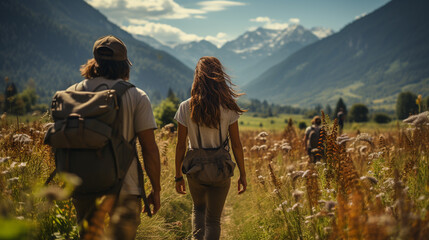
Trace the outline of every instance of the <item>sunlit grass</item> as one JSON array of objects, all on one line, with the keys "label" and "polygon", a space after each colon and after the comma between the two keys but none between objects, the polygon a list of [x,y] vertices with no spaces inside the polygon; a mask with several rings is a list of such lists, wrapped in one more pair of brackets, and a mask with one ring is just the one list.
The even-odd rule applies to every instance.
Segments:
[{"label": "sunlit grass", "polygon": [[[355,124],[346,123],[345,134],[341,141],[337,141],[338,131],[336,123],[324,122],[326,141],[321,146],[325,154],[324,160],[314,165],[309,164],[303,141],[303,130],[297,129],[297,123],[310,120],[298,115],[285,115],[275,118],[256,118],[245,114],[240,119],[241,137],[244,149],[248,183],[248,190],[242,195],[237,194],[237,171],[233,178],[222,220],[222,239],[425,239],[429,231],[429,128],[425,125],[417,128],[393,122],[383,125],[373,123]],[[43,183],[55,166],[50,148],[42,143],[45,130],[44,125],[50,119],[46,116],[33,122],[16,124],[13,117],[1,122],[0,143],[0,239],[77,239],[78,227],[75,221],[75,212],[70,200],[47,200],[60,197],[57,191],[50,195],[43,191]],[[164,129],[158,129],[155,134],[160,151],[162,166],[162,208],[152,219],[142,213],[142,223],[138,231],[137,239],[188,239],[191,232],[191,211],[192,203],[190,195],[178,195],[174,189],[174,157],[176,134]],[[68,180],[57,177],[51,185],[60,187]],[[289,126],[284,122],[293,118],[293,125]],[[150,191],[149,183],[146,190]]]}]

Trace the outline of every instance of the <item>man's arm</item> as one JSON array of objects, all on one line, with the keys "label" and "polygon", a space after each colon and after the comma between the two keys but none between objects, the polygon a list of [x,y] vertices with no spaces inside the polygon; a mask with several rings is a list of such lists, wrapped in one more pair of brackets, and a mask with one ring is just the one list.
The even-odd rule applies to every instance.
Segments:
[{"label": "man's arm", "polygon": [[144,165],[145,170],[150,180],[152,187],[152,193],[148,196],[149,204],[154,204],[153,215],[159,210],[160,206],[160,193],[161,189],[160,178],[161,172],[160,170],[161,166],[160,161],[160,157],[158,147],[155,141],[154,130],[152,129],[148,129],[137,133],[141,147]]}]

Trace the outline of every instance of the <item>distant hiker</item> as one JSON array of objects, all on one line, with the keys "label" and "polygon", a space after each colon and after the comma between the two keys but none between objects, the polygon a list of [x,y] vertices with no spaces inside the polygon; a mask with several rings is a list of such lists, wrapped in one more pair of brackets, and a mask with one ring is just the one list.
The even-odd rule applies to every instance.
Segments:
[{"label": "distant hiker", "polygon": [[305,135],[304,140],[306,150],[310,159],[310,162],[314,163],[320,160],[320,155],[316,154],[318,153],[318,145],[320,137],[321,123],[321,119],[319,116],[315,116],[312,120],[311,123],[312,125],[308,127],[305,131]]},{"label": "distant hiker", "polygon": [[[231,177],[233,173],[235,165],[229,154],[228,134],[229,135],[234,156],[239,169],[240,176],[238,180],[238,193],[242,194],[246,190],[247,184],[244,160],[243,150],[239,135],[238,122],[240,113],[244,112],[236,103],[235,98],[241,96],[230,87],[231,83],[229,76],[225,73],[222,65],[216,57],[203,57],[198,61],[194,74],[194,80],[191,92],[191,98],[181,103],[175,117],[178,123],[178,139],[176,149],[176,174],[175,179],[177,192],[185,195],[185,183],[182,173],[186,173],[189,187],[193,202],[192,230],[193,239],[220,239],[220,218],[230,186]],[[186,149],[187,137],[189,140],[188,152]]]},{"label": "distant hiker", "polygon": [[[142,211],[142,196],[145,201],[143,175],[143,171],[136,150],[136,138],[139,139],[144,163],[144,167],[152,185],[152,191],[148,197],[145,206],[147,212],[155,214],[160,207],[160,161],[159,152],[154,136],[154,131],[157,127],[153,114],[150,101],[146,93],[128,82],[131,64],[127,57],[127,50],[125,44],[115,36],[104,36],[95,41],[93,48],[94,57],[81,66],[80,71],[85,80],[71,86],[65,91],[59,91],[54,97],[52,112],[57,127],[49,130],[45,139],[47,143],[56,148],[55,153],[57,171],[71,172],[81,177],[83,182],[75,190],[73,196],[73,203],[76,209],[78,222],[84,226],[81,236],[82,239],[100,238],[103,231],[105,214],[109,212],[110,218],[108,233],[109,239],[134,239],[140,222],[140,215]],[[96,204],[97,199],[102,196],[103,200]],[[146,208],[153,204],[153,211]],[[97,101],[104,104],[97,106]]]},{"label": "distant hiker", "polygon": [[339,129],[339,135],[341,135],[343,130],[345,118],[345,113],[343,108],[340,108],[338,113],[337,114],[338,123]]}]

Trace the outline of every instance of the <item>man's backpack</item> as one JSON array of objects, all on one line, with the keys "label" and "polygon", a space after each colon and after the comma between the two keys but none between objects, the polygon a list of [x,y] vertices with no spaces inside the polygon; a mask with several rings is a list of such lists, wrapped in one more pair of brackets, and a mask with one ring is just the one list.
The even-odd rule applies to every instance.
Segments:
[{"label": "man's backpack", "polygon": [[129,143],[123,136],[122,129],[122,111],[120,111],[120,105],[121,96],[130,88],[135,87],[130,83],[121,80],[110,89],[95,92],[85,91],[83,84],[75,85],[76,91],[59,91],[54,95],[51,108],[54,125],[48,129],[44,142],[54,148],[56,169],[47,182],[51,180],[56,172],[65,172],[74,174],[81,178],[82,182],[74,191],[73,196],[91,195],[95,196],[107,194],[119,194],[125,176],[133,160],[136,156],[135,139]]},{"label": "man's backpack", "polygon": [[317,148],[319,143],[320,133],[321,128],[319,127],[311,126],[310,133],[309,131],[308,144],[308,148],[311,149]]}]

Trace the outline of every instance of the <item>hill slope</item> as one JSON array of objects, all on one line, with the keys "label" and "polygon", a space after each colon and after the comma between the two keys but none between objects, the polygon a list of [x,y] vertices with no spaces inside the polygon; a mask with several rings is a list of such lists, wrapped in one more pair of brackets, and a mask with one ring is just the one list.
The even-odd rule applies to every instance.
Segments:
[{"label": "hill slope", "polygon": [[[192,71],[179,61],[165,52],[157,50],[142,42],[135,39],[129,34],[107,20],[107,18],[82,0],[58,0],[54,1],[44,0],[22,0],[18,1],[6,0],[0,2],[0,49],[0,77],[8,76],[21,90],[30,77],[36,81],[37,91],[44,101],[48,101],[54,92],[82,79],[79,73],[79,67],[92,57],[92,47],[95,40],[101,36],[109,34],[116,35],[124,41],[128,48],[129,58],[133,64],[131,72],[131,82],[150,93],[155,91],[165,95],[170,87],[178,91],[188,91],[192,81]],[[4,82],[0,80],[0,89],[4,89]]]},{"label": "hill slope", "polygon": [[429,20],[429,2],[414,0],[410,1],[402,0],[394,0],[368,15],[353,22],[337,33],[308,46],[295,53],[285,60],[265,72],[256,79],[244,87],[249,97],[265,99],[278,103],[305,106],[311,106],[315,104],[335,103],[341,95],[348,103],[361,102],[382,107],[392,106],[398,93],[403,90],[410,90],[425,95],[429,95],[429,50],[427,24]]}]

